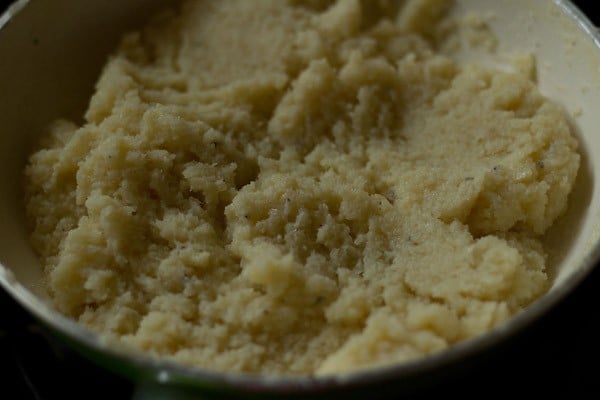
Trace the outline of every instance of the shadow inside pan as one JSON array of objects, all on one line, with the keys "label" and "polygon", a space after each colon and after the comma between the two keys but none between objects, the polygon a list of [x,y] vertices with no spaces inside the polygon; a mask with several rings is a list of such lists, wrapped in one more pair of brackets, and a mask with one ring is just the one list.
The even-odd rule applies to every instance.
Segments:
[{"label": "shadow inside pan", "polygon": [[[583,224],[588,215],[594,189],[594,178],[588,150],[585,146],[581,132],[573,120],[569,118],[571,129],[579,143],[580,165],[577,177],[572,191],[568,200],[568,206],[564,214],[555,221],[544,237],[543,243],[548,256],[546,268],[552,287],[560,285],[562,281],[559,277],[559,273],[563,276],[567,270],[570,274],[573,268],[577,268],[579,263],[588,251],[582,253],[581,258],[571,265],[563,265],[569,253],[581,237]],[[583,245],[587,250],[594,244],[591,240]]]}]

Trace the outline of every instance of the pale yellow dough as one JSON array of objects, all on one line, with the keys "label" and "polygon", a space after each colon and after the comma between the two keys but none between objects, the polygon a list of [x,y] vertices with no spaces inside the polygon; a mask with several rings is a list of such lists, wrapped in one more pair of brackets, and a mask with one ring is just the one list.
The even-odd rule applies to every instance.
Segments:
[{"label": "pale yellow dough", "polygon": [[187,2],[181,9],[161,15],[140,32],[127,35],[104,69],[81,126],[67,121],[56,122],[26,168],[27,211],[33,227],[32,242],[45,263],[48,289],[58,309],[96,332],[154,356],[167,358],[191,366],[224,371],[272,374],[330,374],[401,362],[428,355],[494,328],[545,292],[549,285],[541,237],[564,210],[579,167],[577,145],[561,109],[540,95],[528,74],[499,72],[460,64],[440,52],[450,25],[440,21],[449,2],[437,0],[387,1],[216,0]]}]

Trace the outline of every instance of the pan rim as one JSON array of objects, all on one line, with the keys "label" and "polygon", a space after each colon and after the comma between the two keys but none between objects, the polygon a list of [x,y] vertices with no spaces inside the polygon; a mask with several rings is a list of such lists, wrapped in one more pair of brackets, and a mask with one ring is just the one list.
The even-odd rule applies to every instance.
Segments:
[{"label": "pan rim", "polygon": [[[334,390],[404,379],[454,364],[460,359],[472,356],[503,342],[532,324],[547,313],[570,293],[591,273],[600,259],[600,240],[598,240],[573,273],[560,285],[527,307],[527,311],[513,316],[504,324],[479,336],[463,341],[437,353],[411,361],[339,375],[311,376],[284,376],[249,374],[236,374],[186,367],[171,361],[155,359],[149,356],[130,352],[125,349],[109,347],[100,336],[87,330],[74,321],[54,310],[48,302],[36,296],[17,280],[9,269],[0,262],[0,286],[31,314],[47,326],[79,344],[124,365],[143,371],[141,380],[155,381],[161,384],[172,384],[200,388],[207,384],[220,390],[249,391],[256,393],[284,394],[292,392],[296,394]],[[600,32],[570,0],[553,0],[560,10],[578,25],[600,52]],[[16,0],[0,17],[0,33],[24,10],[31,0]]]}]

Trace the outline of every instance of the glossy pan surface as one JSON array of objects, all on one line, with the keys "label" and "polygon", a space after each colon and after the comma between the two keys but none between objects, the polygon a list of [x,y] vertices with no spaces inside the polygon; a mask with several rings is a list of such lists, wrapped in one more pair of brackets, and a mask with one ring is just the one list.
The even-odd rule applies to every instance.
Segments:
[{"label": "glossy pan surface", "polygon": [[[79,119],[84,110],[103,62],[123,31],[138,26],[151,14],[165,5],[163,0],[130,0],[122,2],[61,0],[52,1],[20,0],[0,20],[0,132],[0,284],[24,307],[75,347],[109,368],[136,380],[183,386],[210,392],[252,392],[256,394],[325,394],[335,391],[371,387],[375,384],[414,387],[423,376],[433,377],[437,373],[501,342],[546,313],[576,287],[595,265],[600,255],[600,133],[600,114],[596,111],[600,102],[600,46],[596,30],[569,1],[459,0],[457,13],[475,10],[489,17],[489,22],[500,43],[499,54],[534,53],[538,63],[538,82],[543,93],[562,104],[570,115],[583,152],[581,171],[571,200],[568,214],[559,221],[547,237],[554,284],[548,293],[506,324],[485,335],[459,344],[447,351],[410,363],[354,374],[340,378],[275,378],[197,371],[108,348],[98,338],[53,310],[43,289],[41,268],[28,243],[22,207],[21,172],[34,140],[51,120],[64,116]],[[465,59],[475,58],[505,68],[506,58],[473,53],[464,55]]]}]

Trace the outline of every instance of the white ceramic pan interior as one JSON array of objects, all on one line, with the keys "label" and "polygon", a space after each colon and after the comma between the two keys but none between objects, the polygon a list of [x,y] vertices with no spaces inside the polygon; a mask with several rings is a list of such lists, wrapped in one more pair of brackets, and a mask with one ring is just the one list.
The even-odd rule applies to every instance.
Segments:
[{"label": "white ceramic pan interior", "polygon": [[[99,340],[53,310],[43,289],[41,267],[28,243],[28,232],[24,220],[21,187],[22,171],[33,143],[49,122],[58,117],[81,118],[103,62],[122,32],[138,25],[148,16],[167,2],[157,0],[131,0],[123,1],[87,0],[21,1],[0,18],[0,283],[24,307],[51,327],[84,347],[118,360],[132,370],[140,369],[165,382],[182,376],[219,385],[241,388],[248,386],[269,391],[291,386],[302,389],[323,385],[345,385],[349,380],[368,382],[383,376],[401,378],[411,372],[459,359],[467,353],[480,350],[505,338],[546,312],[578,284],[597,263],[600,253],[600,44],[594,28],[568,1],[534,0],[458,0],[458,12],[474,10],[487,17],[493,31],[499,39],[501,54],[534,54],[537,60],[537,76],[542,92],[564,106],[570,115],[583,153],[582,165],[568,213],[557,223],[548,237],[554,285],[546,295],[499,329],[459,345],[444,353],[410,364],[325,382],[309,379],[284,382],[267,378],[232,377],[220,374],[192,371],[113,350],[107,351]],[[480,59],[507,69],[507,58],[471,53],[464,57]]]}]

